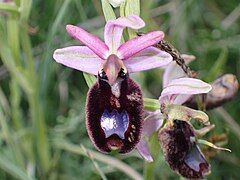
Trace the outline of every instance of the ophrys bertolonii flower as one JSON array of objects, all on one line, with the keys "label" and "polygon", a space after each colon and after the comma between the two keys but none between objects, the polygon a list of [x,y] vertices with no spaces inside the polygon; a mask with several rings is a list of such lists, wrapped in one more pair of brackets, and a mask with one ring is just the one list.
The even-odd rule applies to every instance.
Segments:
[{"label": "ophrys bertolonii flower", "polygon": [[144,21],[137,16],[133,15],[126,17],[121,17],[115,20],[108,21],[105,26],[104,33],[104,42],[94,35],[89,33],[81,28],[71,25],[67,25],[66,29],[70,35],[87,46],[72,46],[61,49],[57,49],[54,53],[53,57],[57,62],[74,69],[75,69],[98,76],[98,81],[89,89],[86,107],[86,124],[88,133],[96,148],[103,152],[109,152],[112,150],[117,150],[121,153],[125,153],[131,151],[140,140],[143,123],[143,105],[142,94],[140,88],[129,76],[130,73],[138,72],[160,67],[168,64],[172,61],[172,57],[167,53],[152,46],[163,39],[164,35],[163,31],[156,31],[150,32],[140,37],[137,37],[121,44],[123,29],[127,27],[134,29],[139,29],[145,26]]}]

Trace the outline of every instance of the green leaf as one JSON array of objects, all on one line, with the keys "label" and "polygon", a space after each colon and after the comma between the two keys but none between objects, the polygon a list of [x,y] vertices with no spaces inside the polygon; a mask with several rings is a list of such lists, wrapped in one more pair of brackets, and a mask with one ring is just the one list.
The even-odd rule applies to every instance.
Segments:
[{"label": "green leaf", "polygon": [[107,0],[101,0],[102,6],[103,11],[104,15],[106,21],[116,19],[116,16],[111,5],[110,4]]},{"label": "green leaf", "polygon": [[[139,16],[140,16],[140,0],[128,0],[126,1],[125,10],[125,16],[134,15],[132,14]],[[129,39],[131,39],[135,37],[136,37],[136,33],[135,30],[128,28]]]},{"label": "green leaf", "polygon": [[46,94],[47,88],[49,84],[50,79],[49,77],[51,76],[52,70],[50,63],[52,60],[52,51],[49,50],[52,49],[53,41],[54,37],[55,39],[55,34],[57,33],[59,26],[62,28],[62,22],[68,11],[67,11],[70,4],[71,0],[65,0],[62,4],[60,8],[57,12],[58,12],[54,21],[49,27],[49,32],[47,36],[47,40],[46,43],[47,45],[42,57],[43,61],[43,62],[40,67],[40,70],[39,70],[41,73],[39,77],[41,78],[40,81],[40,92],[42,96],[45,96]]},{"label": "green leaf", "polygon": [[28,82],[26,77],[21,73],[22,69],[20,67],[16,67],[15,63],[10,50],[8,46],[7,48],[6,42],[5,44],[3,40],[2,42],[2,38],[0,36],[0,55],[4,64],[7,68],[10,73],[15,77],[19,84],[25,91],[25,92],[30,93],[32,92],[32,87],[29,82]]},{"label": "green leaf", "polygon": [[139,16],[140,16],[140,0],[127,0],[126,3],[125,10],[125,14],[126,16],[130,15],[134,15],[132,14]]},{"label": "green leaf", "polygon": [[2,169],[17,179],[26,180],[33,180],[33,178],[29,177],[27,174],[27,173],[17,166],[12,162],[7,159],[1,152],[0,154],[0,168]]},{"label": "green leaf", "polygon": [[32,0],[21,0],[20,5],[20,18],[22,22],[27,22],[30,14],[32,4]]},{"label": "green leaf", "polygon": [[[85,148],[86,151],[83,151],[82,146],[83,148],[82,144],[81,146],[69,143],[68,141],[61,139],[55,139],[54,142],[54,144],[56,148],[64,150],[70,153],[72,153],[89,157],[89,155],[96,160],[105,164],[106,164],[111,167],[117,169],[123,173],[124,173],[133,179],[143,180],[141,179],[143,179],[141,175],[130,166],[124,162],[118,159],[108,155],[98,152]],[[86,152],[87,150],[87,154]]]},{"label": "green leaf", "polygon": [[160,105],[159,100],[147,98],[145,98],[143,99],[144,103],[144,109],[147,110],[151,111],[155,111],[160,109]]},{"label": "green leaf", "polygon": [[126,1],[123,1],[120,6],[120,15],[121,17],[125,17],[125,11],[126,5]]},{"label": "green leaf", "polygon": [[83,73],[83,75],[87,84],[89,88],[93,86],[95,83],[97,79],[96,78],[96,77],[87,73]]},{"label": "green leaf", "polygon": [[5,11],[11,13],[19,13],[18,7],[14,4],[0,2],[0,11]]},{"label": "green leaf", "polygon": [[227,60],[228,54],[228,50],[227,48],[223,48],[223,49],[220,54],[218,58],[211,69],[207,76],[206,81],[209,82],[214,80],[222,73],[222,69],[223,70]]}]

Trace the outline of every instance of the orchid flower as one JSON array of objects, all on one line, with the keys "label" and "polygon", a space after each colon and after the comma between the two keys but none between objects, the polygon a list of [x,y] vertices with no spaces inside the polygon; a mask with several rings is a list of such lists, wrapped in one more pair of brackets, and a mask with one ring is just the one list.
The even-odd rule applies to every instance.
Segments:
[{"label": "orchid flower", "polygon": [[143,101],[140,87],[129,77],[130,73],[138,72],[160,67],[165,66],[172,61],[172,57],[167,53],[152,46],[163,39],[164,35],[163,31],[156,31],[150,32],[141,37],[137,37],[121,44],[123,29],[126,27],[137,30],[145,26],[144,21],[139,17],[135,15],[131,15],[127,17],[121,17],[115,20],[111,20],[106,23],[104,31],[104,42],[94,35],[89,33],[81,28],[71,25],[66,25],[67,32],[73,37],[87,46],[72,46],[61,49],[57,49],[54,53],[53,57],[57,62],[74,69],[98,76],[98,80],[90,89],[87,96],[86,111],[86,125],[89,136],[96,148],[102,152],[109,152],[113,150],[117,150],[121,153],[126,153],[134,149],[136,145],[139,141],[142,133],[143,121]]},{"label": "orchid flower", "polygon": [[185,121],[176,119],[171,123],[167,123],[164,128],[161,129],[158,136],[165,159],[171,168],[171,169],[175,171],[182,176],[188,179],[203,179],[205,175],[210,174],[210,164],[206,160],[200,149],[197,144],[196,136],[193,128],[191,124]]},{"label": "orchid flower", "polygon": [[[210,172],[210,167],[200,149],[197,145],[197,143],[194,130],[192,126],[189,122],[191,118],[199,120],[206,124],[208,123],[208,116],[203,112],[191,109],[187,107],[181,106],[181,105],[189,95],[206,93],[211,90],[211,85],[208,84],[198,79],[190,78],[182,77],[184,78],[173,79],[167,83],[163,90],[159,99],[161,106],[161,112],[158,111],[149,116],[151,118],[146,118],[144,122],[143,135],[144,135],[137,146],[138,153],[148,162],[154,161],[149,151],[148,145],[146,139],[150,137],[156,131],[160,130],[158,135],[160,144],[167,162],[172,169],[180,174],[184,177],[189,178],[203,178],[206,174]],[[164,127],[160,129],[160,128],[163,124],[163,120],[166,120],[166,123]]]},{"label": "orchid flower", "polygon": [[[205,122],[208,122],[208,118],[206,114],[202,112],[191,109],[183,106],[179,106],[188,99],[191,95],[196,94],[200,94],[209,92],[212,86],[198,79],[192,78],[184,78],[186,77],[175,79],[171,77],[172,80],[168,83],[165,75],[165,80],[166,85],[163,90],[159,98],[161,106],[166,108],[166,114],[162,114],[158,111],[154,113],[151,117],[151,121],[148,120],[144,121],[144,127],[148,125],[148,129],[143,129],[143,138],[139,141],[141,142],[137,145],[137,149],[140,155],[146,160],[150,162],[153,160],[150,154],[149,149],[147,143],[145,139],[149,137],[160,128],[163,122],[164,116],[167,116],[168,121],[170,119],[174,120],[176,118],[185,119],[190,117],[197,118]],[[171,63],[171,67],[166,67],[170,69],[176,65]],[[179,72],[183,73],[179,69]],[[158,118],[155,117],[158,116]],[[170,75],[170,70],[169,73]]]},{"label": "orchid flower", "polygon": [[[144,21],[136,15],[131,15],[127,17],[121,17],[115,20],[109,20],[105,26],[104,33],[104,39],[105,43],[100,40],[99,38],[94,35],[87,32],[79,27],[71,25],[67,25],[66,29],[70,36],[81,42],[87,46],[71,46],[66,48],[60,49],[55,50],[53,57],[57,62],[64,65],[74,69],[95,75],[97,75],[99,70],[103,64],[107,61],[111,64],[113,57],[117,57],[117,59],[120,59],[126,67],[129,73],[133,73],[160,67],[168,64],[172,61],[172,57],[167,53],[156,48],[151,46],[164,39],[164,33],[161,31],[155,31],[148,33],[143,36],[135,38],[130,40],[125,43],[121,44],[121,39],[124,28],[128,27],[136,30],[144,27],[145,25]],[[116,73],[110,75],[111,83],[115,77],[116,79]]]}]

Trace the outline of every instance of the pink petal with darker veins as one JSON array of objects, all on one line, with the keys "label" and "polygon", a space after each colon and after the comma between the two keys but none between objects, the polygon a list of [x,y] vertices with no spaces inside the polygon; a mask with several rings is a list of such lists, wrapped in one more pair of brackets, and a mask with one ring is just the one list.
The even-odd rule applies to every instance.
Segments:
[{"label": "pink petal with darker veins", "polygon": [[172,61],[172,56],[166,52],[160,50],[154,47],[148,47],[127,60],[124,61],[124,63],[127,68],[129,73],[131,73],[143,71],[164,66],[168,64]]},{"label": "pink petal with darker veins", "polygon": [[117,54],[119,58],[127,61],[128,59],[129,58],[133,56],[137,53],[149,47],[154,45],[160,41],[164,38],[164,33],[161,31],[154,31],[144,35],[134,38],[128,41],[120,46],[117,51]]},{"label": "pink petal with darker veins", "polygon": [[[204,82],[198,79],[192,78],[178,78],[180,79],[175,79],[170,82],[163,90],[160,97],[160,103],[163,103],[163,101],[167,96],[183,94],[187,95],[198,94],[208,93],[212,88],[210,84]],[[175,99],[170,99],[173,101],[176,99],[174,98]]]}]

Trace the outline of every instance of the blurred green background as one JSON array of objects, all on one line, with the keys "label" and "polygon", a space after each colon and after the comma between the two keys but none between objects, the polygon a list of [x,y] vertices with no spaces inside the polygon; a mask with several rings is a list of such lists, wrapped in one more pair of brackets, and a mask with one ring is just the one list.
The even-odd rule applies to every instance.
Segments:
[{"label": "blurred green background", "polygon": [[[0,179],[105,179],[127,179],[136,178],[140,175],[148,179],[180,179],[166,164],[160,150],[156,155],[156,160],[154,164],[147,165],[135,152],[123,156],[118,154],[106,155],[96,152],[86,133],[85,122],[85,101],[88,88],[82,73],[59,65],[53,60],[52,55],[55,49],[79,43],[68,36],[65,29],[66,24],[78,25],[102,38],[105,21],[103,15],[100,0],[15,0],[9,5],[0,0],[0,53],[1,57],[0,76]],[[195,55],[198,59],[190,65],[192,69],[197,71],[202,79],[209,82],[226,73],[234,73],[240,81],[240,0],[230,0],[226,1],[216,0],[187,0],[183,1],[177,0],[141,0],[141,16],[145,21],[147,26],[141,31],[161,30],[165,32],[167,40],[171,42],[180,52]],[[210,151],[205,148],[209,155],[209,161],[212,166],[212,173],[206,179],[239,179],[240,161],[240,93],[234,99],[223,107],[209,111],[210,121],[217,126],[206,138],[210,138],[219,135],[228,135],[228,143],[223,145],[231,149],[233,153]],[[157,99],[161,92],[162,72],[159,68],[143,73],[132,76],[141,86],[145,97]],[[150,172],[151,176],[147,175],[146,171]],[[119,14],[118,9],[115,14]]]}]

